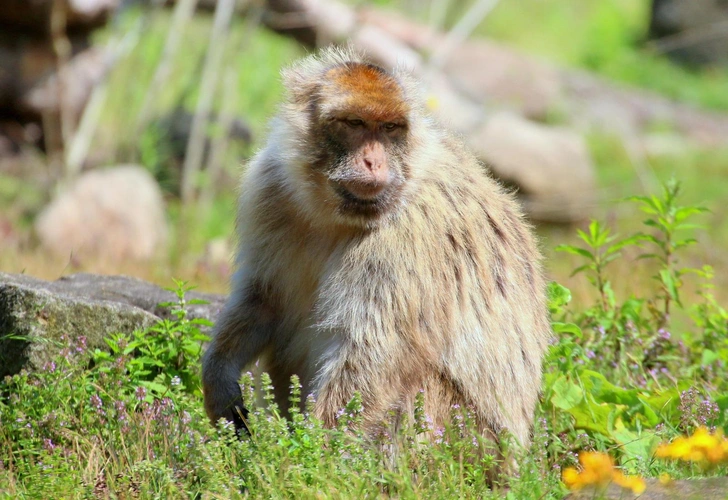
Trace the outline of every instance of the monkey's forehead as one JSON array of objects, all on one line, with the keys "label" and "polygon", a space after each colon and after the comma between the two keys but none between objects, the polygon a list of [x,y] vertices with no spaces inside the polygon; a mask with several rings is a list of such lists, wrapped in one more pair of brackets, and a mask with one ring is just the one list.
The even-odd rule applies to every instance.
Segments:
[{"label": "monkey's forehead", "polygon": [[394,77],[378,66],[364,63],[348,63],[329,69],[325,74],[325,79],[334,91],[333,95],[340,95],[342,99],[339,105],[344,107],[346,111],[354,113],[365,119],[380,121],[388,121],[404,118],[410,110],[401,85]]}]

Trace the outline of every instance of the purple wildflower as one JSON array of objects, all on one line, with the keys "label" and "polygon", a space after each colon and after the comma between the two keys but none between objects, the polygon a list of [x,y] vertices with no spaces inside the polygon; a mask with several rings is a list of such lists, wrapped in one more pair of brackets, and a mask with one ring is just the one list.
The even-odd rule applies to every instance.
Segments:
[{"label": "purple wildflower", "polygon": [[90,397],[90,404],[98,410],[102,409],[103,403],[100,397],[96,394],[95,394]]},{"label": "purple wildflower", "polygon": [[52,441],[50,438],[47,438],[43,440],[43,448],[50,453],[52,453],[56,446]]}]

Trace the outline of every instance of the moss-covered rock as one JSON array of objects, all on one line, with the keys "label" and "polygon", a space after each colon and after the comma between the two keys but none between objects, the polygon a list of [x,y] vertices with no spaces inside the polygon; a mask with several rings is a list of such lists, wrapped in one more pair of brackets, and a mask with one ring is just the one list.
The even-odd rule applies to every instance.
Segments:
[{"label": "moss-covered rock", "polygon": [[[63,336],[74,338],[84,336],[89,347],[105,347],[104,337],[116,332],[128,332],[147,327],[163,317],[169,317],[169,310],[158,304],[177,301],[175,295],[152,284],[130,277],[81,274],[64,277],[52,283],[27,276],[0,273],[0,377],[16,373],[22,369],[39,367],[61,348]],[[191,292],[186,297],[207,300],[209,304],[188,306],[189,317],[214,320],[224,301],[222,296]]]}]

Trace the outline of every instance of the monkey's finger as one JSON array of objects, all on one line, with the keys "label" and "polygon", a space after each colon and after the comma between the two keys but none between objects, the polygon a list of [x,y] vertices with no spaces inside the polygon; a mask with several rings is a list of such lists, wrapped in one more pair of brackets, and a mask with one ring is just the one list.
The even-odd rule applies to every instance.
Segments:
[{"label": "monkey's finger", "polygon": [[240,437],[244,434],[250,436],[251,434],[247,419],[249,412],[242,404],[237,403],[231,408],[232,414],[232,420],[236,430],[236,434]]}]

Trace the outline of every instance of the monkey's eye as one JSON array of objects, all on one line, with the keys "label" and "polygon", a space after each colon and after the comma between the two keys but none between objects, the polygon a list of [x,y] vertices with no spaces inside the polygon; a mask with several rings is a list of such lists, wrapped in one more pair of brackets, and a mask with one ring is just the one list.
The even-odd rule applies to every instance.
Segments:
[{"label": "monkey's eye", "polygon": [[345,120],[347,124],[348,125],[353,128],[356,128],[364,126],[364,121],[360,119],[353,118],[351,119],[347,119]]},{"label": "monkey's eye", "polygon": [[382,125],[382,128],[386,131],[392,131],[400,127],[400,125],[396,123],[391,122],[387,122]]}]

